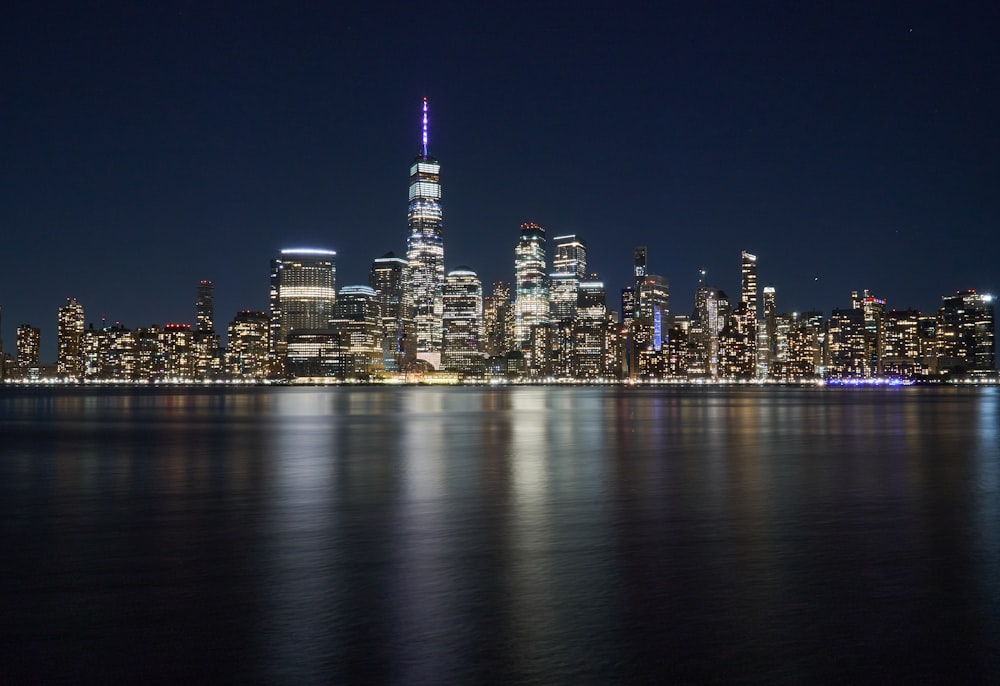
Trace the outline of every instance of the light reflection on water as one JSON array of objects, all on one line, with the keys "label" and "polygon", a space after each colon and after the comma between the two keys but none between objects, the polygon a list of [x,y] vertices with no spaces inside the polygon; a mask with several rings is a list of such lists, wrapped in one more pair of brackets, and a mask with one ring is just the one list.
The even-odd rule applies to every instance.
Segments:
[{"label": "light reflection on water", "polygon": [[649,680],[846,681],[878,672],[891,680],[952,677],[958,664],[971,682],[1000,677],[1000,445],[997,388],[866,389],[362,388],[329,389],[153,390],[77,389],[0,391],[0,517],[4,532],[6,632],[16,672],[57,682],[130,676],[143,681],[375,682],[430,683],[461,681],[573,683]]}]

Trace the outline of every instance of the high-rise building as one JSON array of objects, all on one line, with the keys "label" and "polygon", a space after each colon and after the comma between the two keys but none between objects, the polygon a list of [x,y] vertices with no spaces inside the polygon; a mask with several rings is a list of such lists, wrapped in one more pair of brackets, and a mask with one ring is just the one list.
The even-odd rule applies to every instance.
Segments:
[{"label": "high-rise building", "polygon": [[484,299],[483,317],[485,352],[487,356],[491,357],[504,355],[514,349],[514,313],[511,298],[511,288],[508,282],[498,281],[493,283],[491,295]]},{"label": "high-rise building", "polygon": [[292,331],[299,329],[315,330],[328,328],[336,300],[336,252],[323,249],[301,248],[281,250],[281,256],[271,261],[270,302],[270,338],[269,347],[271,354],[276,353]]},{"label": "high-rise building", "polygon": [[880,358],[881,366],[881,376],[893,378],[911,379],[925,374],[925,370],[921,368],[920,359],[919,322],[921,314],[918,310],[908,309],[900,311],[895,310],[885,313],[885,325],[884,348]]},{"label": "high-rise building", "polygon": [[200,280],[197,291],[196,314],[196,326],[195,328],[197,332],[214,332],[214,285],[212,281],[208,280]]},{"label": "high-rise building", "polygon": [[40,353],[40,330],[36,327],[26,324],[18,327],[16,335],[16,366],[20,375],[25,376],[28,370],[39,367]]},{"label": "high-rise building", "polygon": [[759,334],[758,359],[758,378],[764,378],[772,377],[772,368],[777,358],[777,325],[776,292],[774,287],[766,286],[763,289],[763,311],[762,330]]},{"label": "high-rise building", "polygon": [[514,303],[515,319],[515,345],[525,348],[530,344],[532,326],[546,324],[548,320],[549,299],[546,272],[545,230],[537,224],[529,222],[521,225],[519,242],[515,248],[515,282],[516,294]]},{"label": "high-rise building", "polygon": [[669,284],[666,278],[655,274],[647,274],[639,284],[637,301],[639,305],[637,318],[647,322],[652,332],[651,344],[654,350],[660,351],[669,326]]},{"label": "high-rise building", "polygon": [[758,296],[757,273],[757,256],[742,250],[741,257],[741,302],[747,305],[749,311],[755,322],[758,316]]},{"label": "high-rise building", "polygon": [[858,291],[851,291],[851,303],[852,309],[862,309],[865,326],[865,357],[868,367],[867,376],[881,377],[883,373],[883,366],[882,361],[885,344],[885,325],[886,303],[885,299],[875,297],[866,289],[859,295]]},{"label": "high-rise building", "polygon": [[594,275],[589,278],[581,281],[577,307],[578,315],[572,330],[572,354],[571,373],[574,378],[591,379],[606,377],[608,370],[606,358],[608,340],[605,333],[607,319],[606,290],[603,282]]},{"label": "high-rise building", "polygon": [[340,289],[331,326],[337,333],[339,347],[337,353],[339,364],[334,375],[346,379],[367,380],[384,371],[382,347],[383,333],[382,320],[378,295],[372,287],[361,285],[349,285]]},{"label": "high-rise building", "polygon": [[405,291],[408,305],[412,306],[415,329],[417,353],[431,353],[440,351],[442,336],[443,286],[445,277],[444,264],[443,219],[441,206],[440,165],[428,152],[428,105],[425,97],[423,103],[422,134],[421,148],[410,169],[408,217],[407,263]]},{"label": "high-rise building", "polygon": [[621,289],[620,294],[620,301],[622,321],[625,322],[637,318],[636,301],[636,292],[634,286],[629,286]]},{"label": "high-rise building", "polygon": [[635,305],[633,311],[633,317],[638,319],[641,315],[641,285],[647,275],[647,264],[648,252],[646,246],[638,246],[634,248],[633,285],[633,291],[635,298]]},{"label": "high-rise building", "polygon": [[447,274],[443,294],[443,343],[441,361],[443,369],[468,375],[483,372],[482,331],[483,300],[481,283],[476,273],[467,267],[458,267]]},{"label": "high-rise building", "polygon": [[238,379],[260,379],[268,377],[268,324],[269,318],[267,312],[246,311],[238,312],[228,328],[228,345],[226,351],[226,371],[230,377]]},{"label": "high-rise building", "polygon": [[549,277],[549,296],[550,300],[549,317],[551,321],[576,318],[577,293],[581,279],[586,276],[586,243],[574,235],[554,237],[553,269]]},{"label": "high-rise building", "polygon": [[974,290],[958,291],[954,296],[944,296],[937,317],[938,373],[954,376],[985,376],[994,374],[996,369],[995,346],[995,316],[993,295],[977,294]]},{"label": "high-rise building", "polygon": [[57,362],[57,374],[64,379],[81,379],[83,370],[82,363],[82,338],[84,330],[84,311],[83,307],[76,298],[67,298],[66,304],[58,310]]},{"label": "high-rise building", "polygon": [[864,313],[860,307],[853,307],[849,309],[834,309],[826,325],[826,356],[828,377],[835,379],[863,379],[871,376],[871,371]]},{"label": "high-rise building", "polygon": [[734,317],[730,339],[730,345],[737,348],[730,351],[735,376],[739,378],[752,378],[756,376],[757,328],[759,313],[758,304],[757,259],[755,255],[742,250],[741,257],[741,298]]},{"label": "high-rise building", "polygon": [[383,362],[386,370],[393,372],[401,371],[404,364],[416,353],[412,318],[407,306],[407,301],[404,295],[404,280],[408,263],[405,259],[399,258],[390,252],[374,260],[369,275],[369,286],[375,290],[379,301],[383,331]]}]

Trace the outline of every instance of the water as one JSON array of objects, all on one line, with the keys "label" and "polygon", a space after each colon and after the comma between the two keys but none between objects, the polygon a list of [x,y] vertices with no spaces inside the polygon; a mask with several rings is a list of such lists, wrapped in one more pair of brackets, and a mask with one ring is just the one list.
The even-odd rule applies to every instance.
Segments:
[{"label": "water", "polygon": [[525,387],[501,388],[358,387],[333,389],[0,389],[0,622],[5,682],[268,683],[843,683],[857,680],[996,683],[1000,675],[1000,394],[998,388],[898,388],[894,389]]}]

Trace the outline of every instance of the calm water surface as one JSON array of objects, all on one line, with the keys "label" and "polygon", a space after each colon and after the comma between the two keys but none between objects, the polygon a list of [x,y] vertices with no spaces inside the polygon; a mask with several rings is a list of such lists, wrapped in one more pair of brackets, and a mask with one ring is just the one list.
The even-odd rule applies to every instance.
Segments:
[{"label": "calm water surface", "polygon": [[332,389],[0,389],[0,621],[4,682],[253,683],[843,683],[857,680],[1000,682],[1000,388],[863,389],[409,388]]}]

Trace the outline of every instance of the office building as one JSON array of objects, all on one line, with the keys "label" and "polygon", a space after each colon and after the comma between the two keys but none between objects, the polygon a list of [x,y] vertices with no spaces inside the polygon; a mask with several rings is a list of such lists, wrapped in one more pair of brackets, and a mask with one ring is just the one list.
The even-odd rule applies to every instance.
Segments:
[{"label": "office building", "polygon": [[83,307],[76,298],[67,298],[66,304],[58,310],[57,359],[57,373],[60,378],[70,380],[79,380],[82,376],[82,338],[84,330],[84,311]]},{"label": "office building", "polygon": [[238,312],[228,327],[228,343],[226,351],[226,373],[230,378],[248,380],[266,378],[269,374],[268,347],[268,314],[264,312],[247,310]]},{"label": "office building", "polygon": [[338,347],[335,355],[338,361],[333,375],[346,380],[369,380],[384,371],[383,354],[383,327],[378,295],[372,287],[363,285],[351,285],[340,288],[331,327],[337,334]]},{"label": "office building", "polygon": [[443,294],[443,342],[441,364],[443,369],[465,375],[481,375],[483,371],[483,328],[482,324],[483,308],[482,286],[477,274],[467,267],[460,267],[449,272],[446,278]]},{"label": "office building", "polygon": [[519,241],[515,248],[515,299],[514,303],[515,321],[515,344],[523,349],[529,346],[532,327],[548,323],[549,300],[546,265],[545,229],[537,224],[528,222],[521,225]]},{"label": "office building", "polygon": [[968,378],[994,376],[996,367],[995,350],[995,313],[993,296],[977,293],[973,290],[964,290],[950,296],[942,296],[942,305],[938,310],[936,332],[938,344],[938,373],[955,378]]},{"label": "office building", "polygon": [[404,290],[404,281],[408,263],[405,259],[399,258],[390,252],[374,260],[369,275],[369,286],[374,289],[378,299],[383,331],[383,363],[386,370],[392,372],[399,372],[407,362],[415,356],[416,351],[412,317],[407,306]]},{"label": "office building", "polygon": [[270,300],[270,338],[269,349],[272,355],[279,351],[291,332],[298,330],[319,330],[328,328],[336,301],[336,252],[323,249],[299,248],[282,250],[280,256],[271,261]]},{"label": "office building", "polygon": [[407,303],[412,309],[414,322],[417,354],[440,352],[442,336],[443,286],[445,277],[444,264],[443,222],[441,203],[440,164],[428,153],[428,105],[425,97],[423,101],[422,138],[420,151],[410,168],[409,191],[406,283],[405,288]]},{"label": "office building", "polygon": [[511,288],[509,283],[504,281],[493,282],[491,295],[484,298],[483,324],[484,328],[484,351],[488,357],[502,356],[514,349],[514,312],[511,297]]},{"label": "office building", "polygon": [[24,377],[29,369],[38,368],[40,364],[40,347],[41,339],[40,328],[25,324],[18,327],[16,334],[16,367],[20,376]]},{"label": "office building", "polygon": [[549,278],[549,296],[550,300],[549,319],[554,322],[564,319],[572,319],[576,317],[577,292],[581,279],[585,278],[587,261],[586,242],[574,235],[566,235],[553,238],[553,268]]},{"label": "office building", "polygon": [[647,275],[647,266],[648,252],[646,246],[637,246],[634,250],[633,279],[634,278],[632,287],[635,298],[635,303],[633,311],[633,317],[637,318],[641,316],[641,285]]},{"label": "office building", "polygon": [[214,332],[214,285],[212,281],[208,280],[201,280],[198,285],[196,307],[196,323],[195,328],[196,332]]}]

